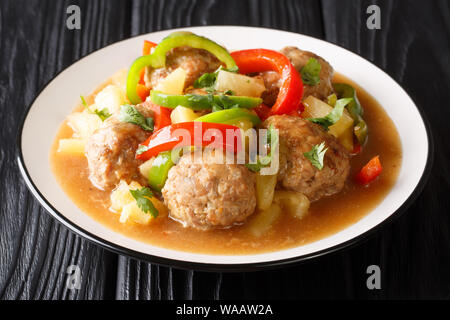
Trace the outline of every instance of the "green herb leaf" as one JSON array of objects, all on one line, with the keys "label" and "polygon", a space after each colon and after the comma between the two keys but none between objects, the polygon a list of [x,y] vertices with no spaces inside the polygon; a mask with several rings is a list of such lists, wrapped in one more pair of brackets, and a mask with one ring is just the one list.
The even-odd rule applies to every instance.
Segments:
[{"label": "green herb leaf", "polygon": [[307,118],[307,120],[320,125],[326,130],[328,130],[330,126],[334,124],[339,121],[342,116],[345,106],[353,100],[353,98],[344,98],[336,101],[335,106],[331,112],[324,117],[318,118]]},{"label": "green herb leaf", "polygon": [[227,95],[223,94],[218,95],[218,101],[214,98],[212,94],[209,94],[209,100],[211,104],[212,108],[212,112],[214,112],[222,110],[234,108],[238,108],[240,104],[233,103],[233,102]]},{"label": "green herb leaf", "polygon": [[85,96],[80,95],[80,98],[84,107],[91,113],[95,114],[103,121],[110,117],[111,115],[111,114],[107,108],[105,108],[101,110],[96,109],[93,111],[91,111],[87,108],[89,107],[84,97]]},{"label": "green herb leaf", "polygon": [[266,147],[271,148],[269,152],[266,156],[260,157],[257,159],[256,163],[249,163],[244,165],[250,170],[254,172],[258,172],[263,168],[268,166],[272,163],[273,155],[272,151],[278,146],[279,142],[279,137],[278,133],[274,127],[273,125],[270,125],[267,132],[266,139],[266,144],[265,142]]},{"label": "green herb leaf", "polygon": [[107,108],[103,108],[105,109],[99,110],[96,109],[92,112],[95,114],[103,121],[104,121],[111,116],[111,114]]},{"label": "green herb leaf", "polygon": [[136,201],[138,206],[143,212],[148,213],[149,213],[155,218],[157,217],[159,213],[158,211],[154,206],[151,200],[149,199],[153,197],[153,194],[151,190],[147,187],[143,187],[142,189],[130,190],[131,195],[133,196]]},{"label": "green herb leaf", "polygon": [[202,109],[209,109],[214,101],[214,98],[212,94],[203,95],[195,94],[186,94],[185,96],[187,97],[189,102],[199,106],[201,110]]},{"label": "green herb leaf", "polygon": [[301,70],[300,72],[302,77],[303,82],[308,85],[313,86],[317,85],[320,81],[320,77],[319,76],[321,69],[321,64],[314,58],[310,58],[307,63]]},{"label": "green herb leaf", "polygon": [[217,73],[215,72],[213,73],[206,73],[200,76],[193,84],[194,88],[207,88],[212,87],[216,84],[215,83],[217,77]]},{"label": "green herb leaf", "polygon": [[324,148],[325,146],[325,142],[323,142],[319,145],[314,145],[310,151],[303,154],[311,163],[313,166],[320,170],[324,169],[323,168],[323,162],[324,156],[328,148]]},{"label": "green herb leaf", "polygon": [[154,127],[154,123],[153,118],[145,118],[134,106],[130,105],[122,105],[120,108],[120,113],[118,119],[122,122],[126,122],[134,124],[139,126],[143,129],[147,131],[153,131]]},{"label": "green herb leaf", "polygon": [[139,155],[149,150],[149,147],[145,145],[139,145],[136,151],[136,154]]},{"label": "green herb leaf", "polygon": [[227,109],[239,107],[239,104],[233,103],[233,102],[230,98],[223,94],[220,94],[219,96],[219,100],[222,105],[224,109]]},{"label": "green herb leaf", "polygon": [[88,105],[83,95],[80,95],[80,98],[84,107],[87,108],[88,106]]},{"label": "green herb leaf", "polygon": [[240,69],[236,66],[227,69],[220,66],[215,72],[211,73],[206,73],[200,76],[193,84],[194,88],[205,88],[205,90],[209,93],[213,93],[215,90],[216,82],[219,71],[222,70],[229,72],[237,73]]}]

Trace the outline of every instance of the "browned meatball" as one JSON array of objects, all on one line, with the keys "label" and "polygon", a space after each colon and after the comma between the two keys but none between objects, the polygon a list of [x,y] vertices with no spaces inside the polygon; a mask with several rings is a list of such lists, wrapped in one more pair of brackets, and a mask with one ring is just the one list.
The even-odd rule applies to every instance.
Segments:
[{"label": "browned meatball", "polygon": [[300,72],[301,70],[307,63],[310,58],[315,58],[319,62],[321,66],[321,70],[319,76],[321,81],[316,85],[312,86],[305,84],[304,89],[303,97],[305,98],[312,95],[322,100],[326,99],[328,96],[334,92],[332,85],[333,69],[327,61],[313,53],[308,51],[304,51],[292,46],[288,46],[279,51],[289,58],[294,67]]},{"label": "browned meatball", "polygon": [[186,71],[187,75],[185,84],[185,88],[191,86],[195,81],[199,77],[203,74],[213,72],[219,68],[221,64],[217,58],[206,50],[187,47],[179,47],[173,49],[167,53],[166,63],[166,67],[157,69],[147,68],[145,78],[146,86],[152,88],[156,86],[159,81],[163,79],[174,70],[181,66]]},{"label": "browned meatball", "polygon": [[166,183],[162,191],[164,200],[170,211],[170,216],[188,227],[204,230],[229,227],[235,224],[242,222],[256,210],[255,175],[243,165],[237,164],[222,164],[212,163],[213,152],[205,151],[203,157],[200,161],[194,161],[194,155],[190,153],[182,156],[178,164],[170,169]]},{"label": "browned meatball", "polygon": [[[104,122],[101,128],[95,131],[93,135],[89,138],[86,147],[86,156],[88,161],[89,173],[89,177],[93,185],[100,189],[107,190],[115,187],[121,179],[129,180],[136,180],[140,182],[145,183],[139,173],[138,167],[143,161],[135,159],[135,154],[138,144],[144,141],[150,134],[135,124],[120,122],[114,114]],[[145,117],[149,117],[153,114],[144,104],[135,106]]]},{"label": "browned meatball", "polygon": [[[320,126],[298,117],[284,115],[280,116],[270,116],[262,125],[267,128],[272,125],[279,130],[280,144],[280,169],[278,175],[279,184],[283,188],[300,192],[304,194],[312,201],[317,200],[324,196],[332,195],[341,191],[349,173],[350,166],[348,152],[337,141],[334,137],[323,130]],[[310,151],[314,145],[320,144],[324,142],[327,149],[324,157],[323,168],[320,170],[313,166],[309,160],[305,158],[304,153]]]},{"label": "browned meatball", "polygon": [[280,85],[281,87],[280,76],[277,72],[273,71],[264,71],[266,72],[261,72],[260,75],[262,78],[264,82],[265,88],[266,86],[266,91],[263,92],[261,96],[265,105],[269,106],[273,106],[275,103],[278,96]]}]

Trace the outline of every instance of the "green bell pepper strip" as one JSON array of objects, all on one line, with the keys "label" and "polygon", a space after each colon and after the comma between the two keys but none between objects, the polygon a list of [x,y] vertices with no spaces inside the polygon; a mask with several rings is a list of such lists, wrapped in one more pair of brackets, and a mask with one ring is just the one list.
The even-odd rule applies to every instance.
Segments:
[{"label": "green bell pepper strip", "polygon": [[368,127],[366,123],[362,118],[360,115],[358,118],[359,119],[355,121],[354,132],[355,135],[357,139],[361,146],[366,142],[368,135]]},{"label": "green bell pepper strip", "polygon": [[346,106],[349,113],[355,122],[354,133],[360,145],[364,145],[367,139],[368,135],[368,127],[366,123],[362,117],[363,113],[363,109],[357,97],[356,90],[351,86],[347,84],[341,83],[334,83],[333,87],[339,98],[353,98],[353,101]]},{"label": "green bell pepper strip", "polygon": [[188,32],[175,32],[163,39],[154,50],[152,54],[139,57],[134,61],[129,70],[127,78],[127,96],[132,104],[137,104],[142,102],[136,91],[137,84],[139,83],[141,70],[146,67],[149,66],[153,68],[161,68],[165,67],[166,59],[166,53],[172,49],[177,47],[186,46],[199,49],[204,49],[217,57],[217,59],[225,64],[228,69],[236,66],[236,64],[227,50],[218,44],[204,37]]},{"label": "green bell pepper strip", "polygon": [[193,121],[208,122],[213,123],[234,124],[241,120],[247,120],[251,121],[254,126],[258,126],[261,122],[260,118],[249,110],[241,108],[232,108],[230,109],[222,110],[207,114],[196,119]]},{"label": "green bell pepper strip", "polygon": [[351,116],[355,119],[356,121],[358,116],[362,116],[363,114],[363,110],[361,105],[357,97],[356,90],[351,86],[347,84],[341,83],[335,83],[334,82],[333,87],[339,98],[353,98],[353,101],[346,106],[347,109]]},{"label": "green bell pepper strip", "polygon": [[171,158],[171,151],[167,151],[161,153],[155,158],[149,171],[148,177],[148,181],[151,188],[155,190],[159,191],[163,188],[168,176],[168,173],[174,164]]},{"label": "green bell pepper strip", "polygon": [[169,108],[175,108],[180,105],[197,111],[202,110],[211,110],[214,104],[222,105],[223,103],[222,99],[226,99],[228,104],[233,105],[237,105],[242,108],[254,108],[262,103],[262,99],[258,98],[243,96],[208,95],[200,95],[194,94],[178,95],[166,94],[159,91],[151,91],[150,96],[151,102],[157,105]]}]

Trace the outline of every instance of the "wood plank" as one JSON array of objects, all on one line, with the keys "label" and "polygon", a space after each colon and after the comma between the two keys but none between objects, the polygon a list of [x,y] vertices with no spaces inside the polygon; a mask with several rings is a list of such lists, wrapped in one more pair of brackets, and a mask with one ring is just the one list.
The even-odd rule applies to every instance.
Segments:
[{"label": "wood plank", "polygon": [[[70,31],[65,26],[66,9],[73,1],[1,1],[0,6],[0,50],[1,62],[0,109],[2,116],[0,120],[0,175],[2,188],[0,190],[0,299],[73,299],[114,298],[117,256],[76,236],[49,216],[28,191],[17,169],[15,150],[15,143],[19,122],[26,108],[44,85],[63,68],[90,52],[129,35],[129,30],[123,22],[119,23],[127,14],[127,7],[121,8],[121,2],[117,2],[112,8],[107,1],[79,1],[83,22],[81,31]],[[66,270],[71,263],[80,267],[82,284],[80,290],[72,291],[66,289]]]},{"label": "wood plank", "polygon": [[[432,175],[429,182],[421,196],[402,217],[374,237],[365,247],[366,252],[363,256],[357,255],[351,261],[359,271],[365,265],[372,263],[379,263],[383,274],[383,282],[380,297],[387,298],[436,298],[449,296],[450,276],[448,272],[450,265],[450,225],[447,213],[450,211],[450,201],[447,195],[450,185],[450,174],[448,165],[450,158],[450,145],[444,142],[449,135],[447,120],[450,115],[450,109],[445,107],[448,103],[448,89],[450,85],[450,27],[448,19],[450,15],[450,7],[448,1],[435,1],[424,3],[405,1],[340,1],[322,0],[322,8],[326,40],[339,44],[365,57],[383,69],[402,85],[423,111],[432,124],[433,133],[436,144],[436,155]],[[366,12],[367,6],[377,4],[381,12],[381,30],[369,30],[366,26],[366,20],[369,16]],[[365,292],[358,291],[358,297]]]}]

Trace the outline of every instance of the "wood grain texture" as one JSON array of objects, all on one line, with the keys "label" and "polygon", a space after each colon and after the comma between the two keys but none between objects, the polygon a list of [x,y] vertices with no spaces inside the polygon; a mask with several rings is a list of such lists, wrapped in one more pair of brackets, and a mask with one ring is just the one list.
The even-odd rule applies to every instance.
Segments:
[{"label": "wood grain texture", "polygon": [[[448,105],[450,81],[450,6],[447,0],[437,0],[433,2],[332,0],[314,1],[239,0],[145,1],[98,0],[90,1],[22,1],[2,0],[0,4],[0,116],[0,299],[233,299],[274,298],[279,299],[334,298],[450,298],[450,200],[447,194],[450,189],[450,146],[447,141],[450,132],[447,120],[450,116]],[[162,267],[116,255],[92,244],[73,234],[50,217],[27,190],[16,165],[14,144],[20,120],[26,108],[44,85],[58,72],[83,56],[110,43],[135,35],[165,29],[199,25],[243,25],[268,27],[311,35],[340,45],[365,57],[386,71],[408,91],[430,120],[436,144],[436,156],[430,181],[419,198],[404,215],[358,246],[296,266],[266,272],[227,274],[198,272]],[[77,32],[65,29],[66,9],[69,4],[78,4],[82,12],[82,29]],[[77,264],[83,273],[81,290],[67,290],[65,285],[67,265]],[[366,267],[372,264],[380,265],[382,273],[382,289],[370,291],[366,286]],[[367,30],[366,25],[366,7],[376,3],[381,9],[381,30]]]},{"label": "wood grain texture", "polygon": [[[106,5],[107,1],[99,2],[90,1],[80,2],[86,13],[83,32],[71,32],[65,28],[66,11],[69,1],[1,1],[0,6],[0,48],[1,62],[0,109],[2,116],[0,120],[1,143],[0,164],[1,187],[0,194],[0,298],[5,299],[52,299],[67,298],[71,299],[114,298],[116,276],[117,256],[76,236],[51,218],[28,191],[18,171],[15,152],[15,143],[19,122],[27,107],[45,84],[62,69],[92,51],[130,35],[123,32],[122,25],[111,22],[124,19],[122,11]],[[65,286],[67,267],[72,264],[78,265],[82,275],[82,285],[80,290],[68,291]]]}]

